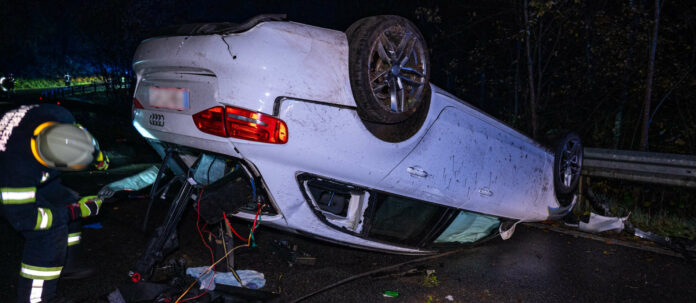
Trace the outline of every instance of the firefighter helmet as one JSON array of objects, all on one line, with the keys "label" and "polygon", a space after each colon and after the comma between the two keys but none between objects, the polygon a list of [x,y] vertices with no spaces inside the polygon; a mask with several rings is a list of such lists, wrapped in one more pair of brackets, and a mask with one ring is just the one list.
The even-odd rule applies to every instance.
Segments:
[{"label": "firefighter helmet", "polygon": [[95,160],[99,153],[98,143],[88,131],[79,125],[51,122],[47,122],[38,126],[34,131],[34,135],[31,140],[31,148],[34,156],[38,162],[47,167],[62,170],[81,170],[85,168]]}]

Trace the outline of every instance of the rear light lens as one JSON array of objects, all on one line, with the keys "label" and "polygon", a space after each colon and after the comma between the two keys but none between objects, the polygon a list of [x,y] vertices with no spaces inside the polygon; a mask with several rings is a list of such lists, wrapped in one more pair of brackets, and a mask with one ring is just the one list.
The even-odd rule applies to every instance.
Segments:
[{"label": "rear light lens", "polygon": [[224,107],[218,106],[200,112],[193,115],[193,120],[199,130],[211,134],[222,137],[229,137],[260,142],[279,144],[285,144],[288,140],[288,130],[285,122],[272,116],[266,115],[261,113],[228,106]]},{"label": "rear light lens", "polygon": [[227,137],[227,133],[225,128],[224,117],[224,107],[214,107],[207,110],[197,113],[193,117],[194,122],[198,128],[203,132],[223,137]]},{"label": "rear light lens", "polygon": [[138,99],[134,97],[133,99],[132,112],[132,120],[136,119],[135,118],[135,109],[144,109],[143,105],[140,103]]},{"label": "rear light lens", "polygon": [[133,105],[134,109],[144,109],[143,105],[140,103],[138,99],[134,97],[133,100]]}]

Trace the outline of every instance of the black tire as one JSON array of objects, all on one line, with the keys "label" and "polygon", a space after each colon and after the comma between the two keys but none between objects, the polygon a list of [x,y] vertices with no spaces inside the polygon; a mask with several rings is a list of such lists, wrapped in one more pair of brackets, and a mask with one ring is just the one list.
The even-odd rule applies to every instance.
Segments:
[{"label": "black tire", "polygon": [[553,171],[555,191],[559,199],[563,198],[568,195],[575,192],[578,186],[582,168],[583,150],[582,142],[577,134],[571,132],[561,137],[555,142],[554,149],[554,171]]},{"label": "black tire", "polygon": [[349,45],[349,69],[351,88],[357,105],[360,118],[368,123],[393,124],[404,122],[424,107],[422,103],[428,103],[430,96],[429,82],[430,76],[430,61],[427,46],[422,35],[415,25],[407,19],[397,16],[383,15],[360,19],[351,25],[346,32]]}]

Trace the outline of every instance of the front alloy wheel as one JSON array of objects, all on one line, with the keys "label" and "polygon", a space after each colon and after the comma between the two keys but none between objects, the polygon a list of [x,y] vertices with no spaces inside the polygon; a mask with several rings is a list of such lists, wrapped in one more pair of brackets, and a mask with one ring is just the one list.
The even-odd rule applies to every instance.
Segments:
[{"label": "front alloy wheel", "polygon": [[378,103],[384,110],[397,113],[411,112],[415,110],[425,91],[427,68],[425,45],[418,39],[416,35],[407,28],[400,25],[394,25],[385,29],[374,42],[371,48],[367,68],[369,72],[371,92]]}]

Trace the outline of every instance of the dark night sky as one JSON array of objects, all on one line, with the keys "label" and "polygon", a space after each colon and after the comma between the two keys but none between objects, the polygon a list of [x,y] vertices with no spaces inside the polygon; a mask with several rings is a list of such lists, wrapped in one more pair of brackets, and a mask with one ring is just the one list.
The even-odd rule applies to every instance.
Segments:
[{"label": "dark night sky", "polygon": [[16,74],[27,76],[48,76],[62,69],[71,68],[75,72],[81,72],[79,67],[68,67],[72,65],[88,65],[107,61],[111,64],[127,62],[139,41],[147,37],[147,33],[155,29],[178,24],[206,22],[238,22],[261,13],[286,13],[289,20],[320,26],[343,30],[360,17],[377,14],[396,14],[412,17],[420,1],[386,1],[374,3],[370,1],[195,1],[172,0],[152,1],[143,0],[101,1],[76,0],[68,1],[32,1],[0,0],[0,31],[4,35],[0,47],[0,73],[12,71]]}]

